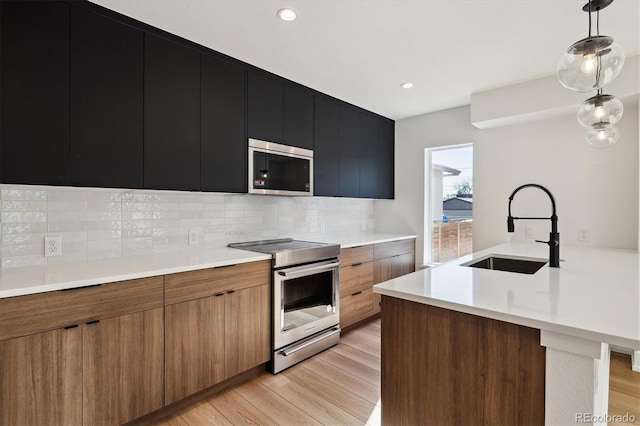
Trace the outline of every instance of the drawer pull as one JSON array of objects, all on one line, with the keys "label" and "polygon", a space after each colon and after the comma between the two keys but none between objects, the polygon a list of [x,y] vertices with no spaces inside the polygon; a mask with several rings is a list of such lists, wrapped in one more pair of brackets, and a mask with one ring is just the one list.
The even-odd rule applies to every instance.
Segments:
[{"label": "drawer pull", "polygon": [[92,320],[94,321],[90,321],[85,324],[89,325],[96,324],[100,322],[100,320]]},{"label": "drawer pull", "polygon": [[362,262],[358,262],[351,265],[353,267],[359,266],[363,264]]},{"label": "drawer pull", "polygon": [[78,327],[77,323],[76,325],[72,325],[64,327],[65,330],[70,329],[76,328]]},{"label": "drawer pull", "polygon": [[362,291],[358,291],[354,293],[352,293],[352,296],[354,296],[358,295],[362,293]]},{"label": "drawer pull", "polygon": [[228,289],[227,294],[231,294],[235,293],[235,290],[229,290]]},{"label": "drawer pull", "polygon": [[224,295],[224,293],[218,293],[214,294],[215,297],[219,297]]},{"label": "drawer pull", "polygon": [[87,286],[77,287],[65,289],[60,290],[58,290],[63,292],[70,291],[85,289],[97,287],[101,286],[103,284],[98,284],[94,285],[91,285]]}]

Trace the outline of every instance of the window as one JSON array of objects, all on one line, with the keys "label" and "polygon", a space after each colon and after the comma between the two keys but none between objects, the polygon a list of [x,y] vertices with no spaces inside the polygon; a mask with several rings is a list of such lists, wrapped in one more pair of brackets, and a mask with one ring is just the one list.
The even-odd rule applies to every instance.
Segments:
[{"label": "window", "polygon": [[437,264],[472,253],[473,198],[473,148],[471,144],[467,144],[438,148],[431,148],[425,150],[425,239],[424,260],[425,264]]}]

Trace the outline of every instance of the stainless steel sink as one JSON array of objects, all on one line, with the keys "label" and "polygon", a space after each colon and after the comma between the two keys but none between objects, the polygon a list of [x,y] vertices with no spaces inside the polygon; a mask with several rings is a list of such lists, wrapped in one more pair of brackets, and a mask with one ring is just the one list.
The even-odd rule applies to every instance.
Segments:
[{"label": "stainless steel sink", "polygon": [[542,259],[537,260],[513,257],[508,257],[496,255],[490,255],[480,259],[475,259],[469,262],[462,264],[462,266],[466,266],[485,269],[504,271],[527,274],[534,274],[548,262]]}]

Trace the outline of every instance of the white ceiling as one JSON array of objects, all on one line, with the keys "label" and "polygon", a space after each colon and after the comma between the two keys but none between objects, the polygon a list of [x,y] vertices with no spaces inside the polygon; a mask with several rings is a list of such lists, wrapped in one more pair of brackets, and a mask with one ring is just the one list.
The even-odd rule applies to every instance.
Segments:
[{"label": "white ceiling", "polygon": [[[166,0],[91,0],[96,3],[333,96],[391,118],[398,119],[467,104],[471,93],[553,74],[559,59],[569,45],[587,35],[588,15],[580,10],[585,0]],[[625,48],[627,56],[640,54],[640,0],[617,0],[601,13],[601,34],[612,36]],[[283,22],[276,17],[276,10],[289,6],[300,14],[294,22]],[[399,88],[402,82],[413,82],[416,86],[409,90]]]}]

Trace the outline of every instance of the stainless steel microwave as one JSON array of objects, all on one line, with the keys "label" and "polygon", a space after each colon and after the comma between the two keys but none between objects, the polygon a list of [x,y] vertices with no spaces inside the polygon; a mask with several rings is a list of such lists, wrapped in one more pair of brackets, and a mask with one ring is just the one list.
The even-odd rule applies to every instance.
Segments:
[{"label": "stainless steel microwave", "polygon": [[248,140],[248,192],[255,194],[309,196],[313,196],[313,151],[306,149],[253,139]]}]

